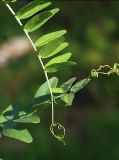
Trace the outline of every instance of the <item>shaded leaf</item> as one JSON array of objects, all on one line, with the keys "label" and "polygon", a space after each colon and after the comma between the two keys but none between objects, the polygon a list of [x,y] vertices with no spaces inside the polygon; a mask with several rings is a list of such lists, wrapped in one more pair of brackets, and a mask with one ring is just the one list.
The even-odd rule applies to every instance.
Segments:
[{"label": "shaded leaf", "polygon": [[60,30],[62,31],[58,31],[47,34],[38,39],[35,44],[36,47],[40,47],[54,40],[63,36],[63,35],[67,33],[67,31],[65,30]]},{"label": "shaded leaf", "polygon": [[12,129],[6,129],[4,130],[3,130],[2,134],[5,136],[19,140],[27,143],[31,143],[33,140],[32,136],[30,134],[27,129],[20,130]]},{"label": "shaded leaf", "polygon": [[46,104],[50,104],[51,102],[51,95],[49,94],[41,96],[40,96],[36,98],[34,98],[32,105],[32,107],[34,107]]},{"label": "shaded leaf", "polygon": [[41,0],[36,0],[32,2],[27,5],[21,9],[16,13],[16,15],[19,19],[23,19],[31,17],[33,15],[39,11],[40,11],[45,8],[49,6],[50,4],[51,6],[51,2],[39,1]]},{"label": "shaded leaf", "polygon": [[0,126],[6,128],[7,126],[7,128],[12,126],[14,123],[13,124],[13,119],[15,119],[18,115],[19,110],[18,109],[17,107],[13,107],[13,105],[9,105],[2,113],[2,115],[0,117]]},{"label": "shaded leaf", "polygon": [[57,39],[56,39],[52,41],[45,45],[40,49],[39,56],[43,58],[47,58],[52,56],[56,54],[61,51],[68,46],[68,43],[64,42],[63,44],[64,38],[62,37]]},{"label": "shaded leaf", "polygon": [[75,94],[79,91],[89,83],[91,79],[87,78],[85,79],[84,79],[78,82],[72,87],[70,91],[74,93]]},{"label": "shaded leaf", "polygon": [[47,67],[53,64],[66,62],[71,56],[72,55],[69,51],[69,53],[66,53],[62,55],[56,57],[50,60],[45,66],[46,67]]},{"label": "shaded leaf", "polygon": [[68,61],[66,62],[53,64],[45,68],[46,71],[50,73],[56,72],[60,70],[64,69],[64,67],[72,65],[76,65],[76,63],[71,61]]},{"label": "shaded leaf", "polygon": [[52,9],[52,10],[41,13],[35,16],[31,19],[25,24],[24,29],[28,32],[32,32],[36,30],[48,21],[51,17],[55,15],[59,10],[57,7],[56,9]]},{"label": "shaded leaf", "polygon": [[18,116],[19,110],[18,106],[9,105],[3,112],[2,115],[5,116],[5,117],[7,120],[11,120]]},{"label": "shaded leaf", "polygon": [[74,77],[65,82],[59,87],[63,88],[66,92],[67,91],[71,88],[72,84],[76,81],[76,77]]}]

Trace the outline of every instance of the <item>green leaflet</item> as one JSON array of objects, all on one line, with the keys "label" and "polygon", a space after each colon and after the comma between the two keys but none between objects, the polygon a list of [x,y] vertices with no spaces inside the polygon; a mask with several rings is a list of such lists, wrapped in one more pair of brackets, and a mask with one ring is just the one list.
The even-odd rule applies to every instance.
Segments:
[{"label": "green leaflet", "polygon": [[4,123],[8,121],[3,115],[0,115],[0,125],[1,127],[3,122]]},{"label": "green leaflet", "polygon": [[72,87],[70,91],[75,94],[83,88],[89,83],[91,79],[87,78],[85,79],[84,79],[78,82]]},{"label": "green leaflet", "polygon": [[36,47],[40,47],[58,38],[63,36],[63,35],[67,33],[67,31],[65,30],[60,30],[62,31],[58,31],[47,34],[38,39],[35,44]]},{"label": "green leaflet", "polygon": [[4,106],[0,106],[0,114],[3,112],[4,108]]},{"label": "green leaflet", "polygon": [[[35,95],[34,100],[32,106],[33,104],[33,108],[34,107],[45,104],[50,104],[51,102],[51,97],[48,85],[48,83],[46,82],[42,84],[38,89]],[[58,82],[58,78],[56,77],[52,77],[54,78],[49,79],[50,84],[52,88],[55,88],[56,87]]]},{"label": "green leaflet", "polygon": [[32,115],[30,116],[26,116],[25,118],[25,116],[18,119],[14,120],[14,122],[25,123],[34,123],[32,124],[39,123],[40,122],[40,118],[36,115]]},{"label": "green leaflet", "polygon": [[1,113],[3,114],[8,111],[12,111],[13,109],[13,107],[14,106],[10,105]]},{"label": "green leaflet", "polygon": [[61,100],[65,102],[67,106],[71,106],[74,99],[74,94],[72,93],[68,94],[64,94],[61,98]]},{"label": "green leaflet", "polygon": [[[18,112],[16,109],[14,109],[13,105],[9,105],[2,113],[3,116],[5,121],[3,122],[7,121],[6,122],[9,120],[12,120],[14,117]],[[7,115],[7,113],[8,113],[8,114]],[[5,115],[5,116],[4,117],[4,115]]]},{"label": "green leaflet", "polygon": [[5,111],[7,107],[1,106],[0,107],[0,114],[4,113],[4,111]]},{"label": "green leaflet", "polygon": [[12,129],[6,129],[4,130],[3,130],[2,134],[5,136],[19,140],[27,143],[31,143],[33,140],[32,136],[30,134],[27,129],[20,130]]},{"label": "green leaflet", "polygon": [[63,44],[64,38],[62,37],[57,39],[56,39],[50,42],[42,47],[41,48],[39,52],[39,56],[43,58],[48,58],[56,54],[61,51],[68,46],[68,43],[64,42]]},{"label": "green leaflet", "polygon": [[8,110],[6,109],[11,110],[12,110],[12,105],[10,105],[7,107],[2,106],[2,108],[0,105],[0,114],[2,114],[6,111]]},{"label": "green leaflet", "polygon": [[64,69],[65,66],[76,65],[76,63],[71,61],[68,61],[66,62],[53,64],[45,68],[46,71],[50,73],[56,72],[60,70]]},{"label": "green leaflet", "polygon": [[39,123],[40,121],[39,117],[37,115],[33,115],[36,111],[35,109],[33,112],[33,110],[29,108],[29,109],[25,111],[26,110],[22,111],[19,111],[19,107],[17,106],[13,106],[11,105],[7,107],[4,111],[0,117],[0,126],[4,128],[5,127],[7,126],[7,128],[16,124],[16,122],[27,123]]},{"label": "green leaflet", "polygon": [[74,77],[65,82],[59,87],[63,88],[66,92],[67,91],[71,88],[72,84],[76,81],[76,77]]},{"label": "green leaflet", "polygon": [[[35,95],[35,98],[46,95],[50,94],[49,87],[48,88],[48,83],[46,82],[42,84],[38,89]],[[53,87],[53,88],[57,86],[58,80],[58,78],[54,77],[50,79],[49,80],[51,88]]]},{"label": "green leaflet", "polygon": [[34,1],[30,3],[21,9],[16,13],[16,16],[20,19],[25,19],[30,17],[39,11],[40,11],[45,8],[49,6],[50,4],[51,6],[51,2],[48,2],[37,0],[35,1]]},{"label": "green leaflet", "polygon": [[51,95],[49,94],[48,94],[34,98],[32,105],[33,108],[40,106],[45,105],[51,104]]},{"label": "green leaflet", "polygon": [[56,57],[50,60],[45,66],[45,68],[53,64],[66,62],[71,56],[72,55],[69,51],[68,53],[66,53],[62,55]]},{"label": "green leaflet", "polygon": [[18,0],[3,0],[3,2],[7,3],[16,2]]},{"label": "green leaflet", "polygon": [[33,110],[33,109],[29,107],[25,110],[21,110],[18,114],[18,116],[19,118],[31,116],[37,112],[37,108],[36,110]]},{"label": "green leaflet", "polygon": [[66,91],[64,89],[60,88],[52,88],[51,91],[52,89],[52,93],[64,93]]},{"label": "green leaflet", "polygon": [[36,30],[44,24],[52,17],[60,10],[57,8],[53,9],[52,10],[41,13],[35,16],[31,19],[25,24],[24,29],[28,32],[32,32]]}]

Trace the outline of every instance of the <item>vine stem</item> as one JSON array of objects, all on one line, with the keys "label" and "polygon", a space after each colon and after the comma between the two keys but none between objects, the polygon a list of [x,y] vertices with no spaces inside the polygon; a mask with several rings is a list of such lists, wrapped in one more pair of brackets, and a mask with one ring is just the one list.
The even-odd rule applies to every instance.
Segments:
[{"label": "vine stem", "polygon": [[[47,72],[45,71],[45,67],[42,60],[40,56],[39,55],[39,60],[43,69],[45,75],[48,85],[49,90],[50,92],[51,98],[52,112],[52,124],[54,124],[54,100],[53,95],[50,84]],[[34,44],[27,31],[23,28],[23,24],[21,22],[18,18],[19,17],[15,16],[15,12],[14,11],[10,6],[9,4],[5,3],[6,6],[15,18],[16,20],[22,28],[25,34],[29,40],[35,52],[37,52],[37,49]]]}]

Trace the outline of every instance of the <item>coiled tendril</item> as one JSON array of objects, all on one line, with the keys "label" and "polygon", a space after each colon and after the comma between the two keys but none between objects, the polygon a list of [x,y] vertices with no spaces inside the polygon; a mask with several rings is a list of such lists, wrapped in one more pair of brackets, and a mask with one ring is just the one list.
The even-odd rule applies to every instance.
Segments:
[{"label": "coiled tendril", "polygon": [[[65,128],[60,124],[55,122],[51,124],[50,129],[50,130],[54,137],[58,139],[60,141],[64,143],[65,146],[66,144],[64,139],[65,137]],[[56,134],[56,129],[59,133],[59,131],[63,132],[60,134]]]},{"label": "coiled tendril", "polygon": [[[97,69],[92,69],[91,73],[91,77],[95,77],[98,78],[100,73],[101,76],[101,74],[104,75],[110,76],[111,74],[115,74],[119,75],[119,64],[117,63],[116,63],[112,66],[114,67],[110,67],[109,65],[103,65],[102,67],[102,65]],[[107,71],[103,71],[103,69],[107,69]]]}]

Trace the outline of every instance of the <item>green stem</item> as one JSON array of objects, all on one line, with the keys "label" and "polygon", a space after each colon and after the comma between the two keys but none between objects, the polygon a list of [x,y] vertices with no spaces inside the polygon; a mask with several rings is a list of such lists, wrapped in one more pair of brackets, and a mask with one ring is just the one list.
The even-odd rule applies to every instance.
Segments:
[{"label": "green stem", "polygon": [[[54,124],[54,102],[53,95],[50,84],[47,72],[45,71],[45,67],[42,60],[40,56],[39,55],[39,60],[43,69],[45,75],[48,85],[51,96],[51,100],[52,110],[52,124]],[[22,28],[25,34],[29,40],[35,52],[37,52],[37,49],[34,44],[28,33],[23,27],[23,26],[21,22],[18,18],[19,17],[15,16],[15,12],[13,10],[10,6],[10,5],[5,3],[6,6],[15,18],[16,20]]]}]

